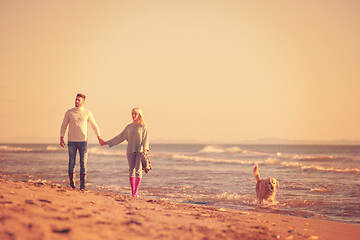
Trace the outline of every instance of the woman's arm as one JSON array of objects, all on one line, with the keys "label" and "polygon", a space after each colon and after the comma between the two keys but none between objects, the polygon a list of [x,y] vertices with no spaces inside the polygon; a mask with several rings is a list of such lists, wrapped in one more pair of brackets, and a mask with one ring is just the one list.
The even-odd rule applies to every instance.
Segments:
[{"label": "woman's arm", "polygon": [[143,146],[143,151],[145,152],[150,150],[149,145],[149,141],[147,128],[145,126],[144,129],[142,142]]},{"label": "woman's arm", "polygon": [[119,144],[125,140],[127,140],[127,132],[128,127],[126,127],[121,133],[110,140],[105,142],[104,146],[105,145],[109,145],[109,147],[111,147]]}]

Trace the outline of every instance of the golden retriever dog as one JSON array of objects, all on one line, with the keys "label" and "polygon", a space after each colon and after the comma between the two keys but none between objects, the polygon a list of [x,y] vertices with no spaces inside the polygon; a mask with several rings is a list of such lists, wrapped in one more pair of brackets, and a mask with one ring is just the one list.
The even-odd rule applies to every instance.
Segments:
[{"label": "golden retriever dog", "polygon": [[260,174],[258,170],[258,166],[256,163],[253,169],[253,173],[256,181],[257,181],[256,188],[257,197],[259,201],[260,204],[262,204],[264,199],[265,200],[272,202],[275,200],[276,190],[277,189],[279,188],[279,184],[277,180],[273,178],[262,179],[260,178]]}]

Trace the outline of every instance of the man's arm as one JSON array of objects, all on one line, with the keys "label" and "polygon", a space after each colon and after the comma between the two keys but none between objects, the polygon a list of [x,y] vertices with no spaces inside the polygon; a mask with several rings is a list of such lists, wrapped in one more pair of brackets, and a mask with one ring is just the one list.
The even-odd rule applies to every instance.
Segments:
[{"label": "man's arm", "polygon": [[98,126],[91,112],[89,110],[89,114],[88,121],[91,126],[93,130],[97,136],[100,146],[101,146],[105,145],[105,143],[103,139],[101,137],[100,131]]},{"label": "man's arm", "polygon": [[66,111],[61,127],[60,132],[60,145],[61,147],[65,147],[64,135],[65,135],[66,130],[69,123],[69,117]]}]

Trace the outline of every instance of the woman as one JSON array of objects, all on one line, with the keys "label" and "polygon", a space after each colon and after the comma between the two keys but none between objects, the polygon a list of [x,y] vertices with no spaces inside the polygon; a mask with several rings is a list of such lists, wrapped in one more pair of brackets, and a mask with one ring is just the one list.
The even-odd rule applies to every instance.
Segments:
[{"label": "woman", "polygon": [[149,150],[149,145],[147,129],[143,118],[143,114],[141,108],[133,108],[132,111],[132,116],[133,122],[127,125],[123,131],[118,135],[112,139],[106,142],[102,145],[108,145],[111,147],[121,143],[126,139],[128,143],[127,148],[127,156],[129,167],[129,179],[133,197],[137,197],[140,186],[142,179],[142,173],[141,154]]}]

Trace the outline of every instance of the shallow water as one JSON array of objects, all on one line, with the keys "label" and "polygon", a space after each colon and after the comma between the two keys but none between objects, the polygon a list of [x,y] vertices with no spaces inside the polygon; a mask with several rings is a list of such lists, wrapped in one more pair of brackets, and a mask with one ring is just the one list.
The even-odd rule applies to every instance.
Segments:
[{"label": "shallow water", "polygon": [[[275,213],[360,224],[360,146],[305,146],[283,145],[231,145],[171,144],[152,144],[150,155],[153,167],[152,171],[144,176],[140,192],[141,196],[179,202]],[[40,181],[55,182],[68,185],[67,171],[68,156],[66,150],[51,144],[0,144],[0,174],[4,177],[27,181]],[[90,145],[89,150],[87,188],[124,194],[129,194],[128,169],[125,151],[126,144],[112,148]],[[281,183],[274,203],[266,203],[262,206],[258,204],[255,191],[255,182],[252,172],[253,165],[258,162],[260,174],[262,178],[274,177]],[[75,168],[79,173],[79,162]]]}]

